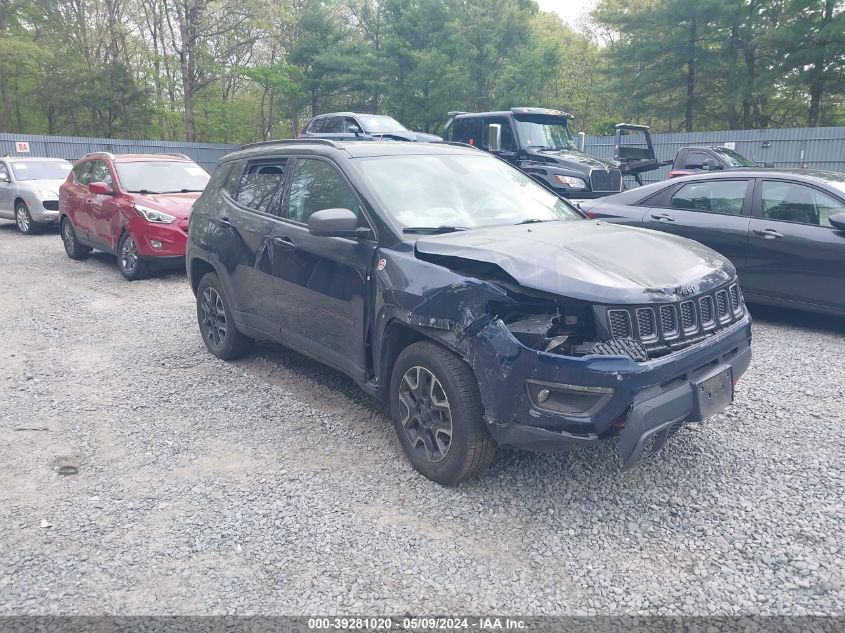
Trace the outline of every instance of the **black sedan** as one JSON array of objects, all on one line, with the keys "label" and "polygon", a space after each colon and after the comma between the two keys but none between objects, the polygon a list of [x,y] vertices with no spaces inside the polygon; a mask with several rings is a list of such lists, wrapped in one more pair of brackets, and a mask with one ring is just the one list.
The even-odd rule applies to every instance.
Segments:
[{"label": "black sedan", "polygon": [[835,314],[845,315],[845,174],[810,170],[747,169],[728,172],[693,175],[649,185],[597,200],[582,201],[579,205],[590,217],[668,232],[701,242],[728,257],[738,270],[743,291],[748,301]]}]

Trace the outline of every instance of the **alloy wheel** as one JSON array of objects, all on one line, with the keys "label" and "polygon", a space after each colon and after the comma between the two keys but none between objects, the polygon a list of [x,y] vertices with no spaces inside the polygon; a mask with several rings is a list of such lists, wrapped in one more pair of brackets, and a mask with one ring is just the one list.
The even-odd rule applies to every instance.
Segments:
[{"label": "alloy wheel", "polygon": [[131,235],[127,235],[121,247],[120,257],[121,265],[127,273],[132,273],[137,267],[139,260],[139,255],[136,243],[134,239]]},{"label": "alloy wheel", "polygon": [[399,398],[402,410],[401,424],[412,449],[431,462],[440,462],[447,456],[452,440],[452,421],[450,404],[442,384],[432,372],[424,367],[414,366],[407,370],[402,379],[399,389]]},{"label": "alloy wheel", "polygon": [[26,207],[22,206],[23,205],[17,207],[16,214],[16,218],[17,224],[19,228],[22,233],[27,233],[30,227],[30,223]]},{"label": "alloy wheel", "polygon": [[224,344],[226,337],[226,316],[222,298],[215,288],[211,287],[207,287],[203,293],[200,305],[201,311],[203,329],[206,337],[215,347],[220,347]]}]

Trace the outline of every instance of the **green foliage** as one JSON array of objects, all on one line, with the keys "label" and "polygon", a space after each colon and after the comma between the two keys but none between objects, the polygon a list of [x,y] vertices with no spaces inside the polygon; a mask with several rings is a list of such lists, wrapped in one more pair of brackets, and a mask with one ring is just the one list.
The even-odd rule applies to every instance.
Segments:
[{"label": "green foliage", "polygon": [[591,133],[609,133],[619,120],[646,123],[658,131],[845,124],[845,11],[837,0],[599,0],[590,27],[575,31],[555,14],[540,11],[532,0],[115,0],[8,0],[0,5],[0,130],[38,133],[192,139],[235,143],[297,134],[311,115],[339,109],[389,113],[413,129],[439,133],[449,110],[501,109],[519,105],[546,106],[575,112],[575,128]]}]

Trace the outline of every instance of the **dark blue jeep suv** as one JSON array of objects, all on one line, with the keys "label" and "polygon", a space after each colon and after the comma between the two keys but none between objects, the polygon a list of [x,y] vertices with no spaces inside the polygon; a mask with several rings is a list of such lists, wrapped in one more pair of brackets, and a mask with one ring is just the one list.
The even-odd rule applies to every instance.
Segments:
[{"label": "dark blue jeep suv", "polygon": [[199,329],[210,352],[226,360],[246,353],[254,339],[276,341],[339,369],[387,403],[403,449],[417,470],[436,481],[450,485],[475,475],[489,464],[497,445],[543,450],[616,441],[626,467],[658,449],[684,421],[705,419],[732,403],[734,385],[750,362],[751,326],[731,263],[710,249],[680,237],[592,220],[520,171],[478,149],[444,144],[343,142],[315,139],[258,143],[224,157],[192,212],[187,255],[188,278],[196,295]]}]

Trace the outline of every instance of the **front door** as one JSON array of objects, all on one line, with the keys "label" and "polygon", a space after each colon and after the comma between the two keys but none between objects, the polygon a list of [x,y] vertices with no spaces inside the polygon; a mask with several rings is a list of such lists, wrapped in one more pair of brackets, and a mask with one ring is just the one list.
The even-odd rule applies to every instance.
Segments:
[{"label": "front door", "polygon": [[744,286],[747,294],[845,309],[845,232],[834,229],[827,220],[831,215],[845,211],[845,201],[807,184],[770,179],[760,180],[755,195],[755,212],[750,227],[747,271]]},{"label": "front door", "polygon": [[312,236],[307,229],[308,218],[316,211],[331,208],[346,208],[358,214],[360,226],[370,226],[358,197],[347,180],[336,166],[327,160],[312,158],[297,158],[291,172],[283,222],[277,223],[273,240],[275,251],[274,267],[277,283],[277,301],[282,328],[282,337],[287,343],[327,362],[361,380],[366,376],[365,344],[368,314],[369,275],[377,243],[371,240]]},{"label": "front door", "polygon": [[646,211],[642,219],[644,227],[663,231],[698,241],[730,259],[742,277],[746,262],[746,247],[754,180],[744,179],[708,179],[681,184],[667,196],[661,196],[660,201]]}]

